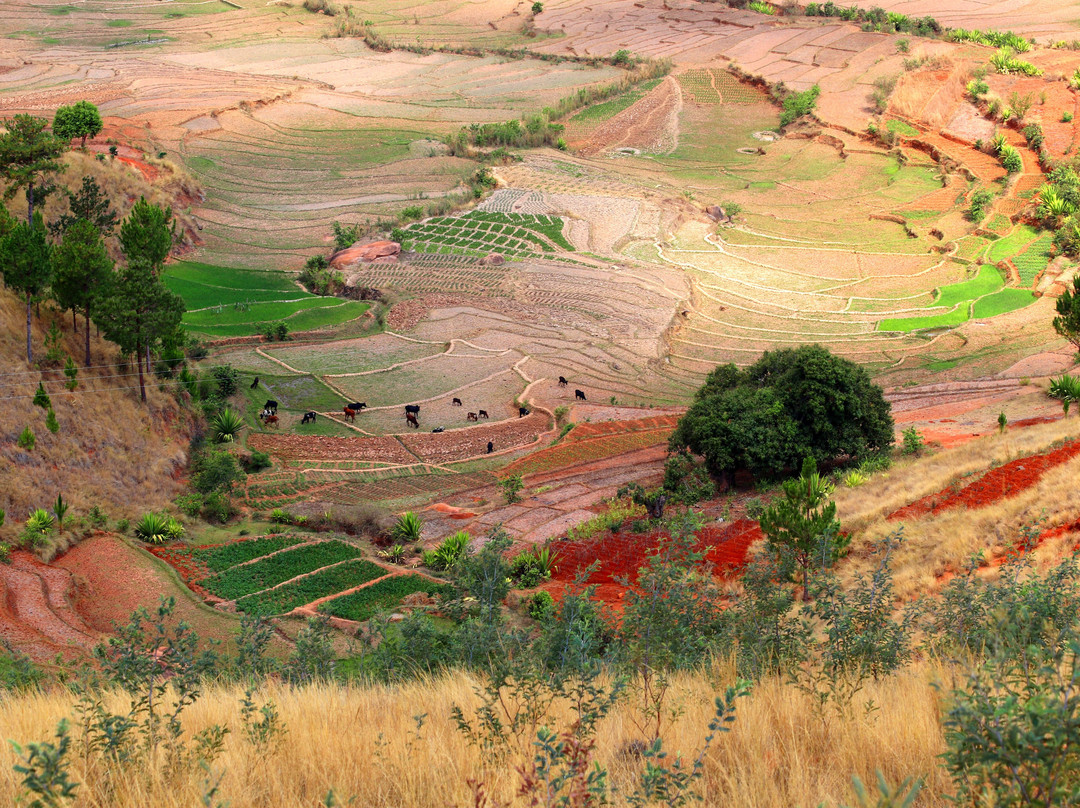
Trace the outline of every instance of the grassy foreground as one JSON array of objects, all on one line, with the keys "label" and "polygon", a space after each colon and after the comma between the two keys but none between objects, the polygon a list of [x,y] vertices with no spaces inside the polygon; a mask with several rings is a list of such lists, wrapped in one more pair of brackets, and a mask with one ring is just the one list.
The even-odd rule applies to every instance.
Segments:
[{"label": "grassy foreground", "polygon": [[[476,704],[472,674],[455,674],[396,686],[322,684],[294,688],[269,684],[255,694],[256,703],[272,700],[286,729],[280,743],[265,750],[247,740],[239,713],[243,687],[222,687],[209,690],[190,711],[184,728],[194,733],[217,722],[229,728],[222,753],[208,772],[192,764],[172,773],[160,764],[149,771],[119,765],[107,773],[73,753],[70,777],[80,783],[73,807],[135,808],[228,804],[232,808],[322,805],[332,789],[338,805],[433,807],[530,804],[516,795],[522,780],[515,768],[530,765],[533,753],[527,733],[506,759],[485,761],[457,730],[450,711],[457,704],[468,714]],[[949,671],[922,664],[870,685],[848,711],[816,710],[810,697],[780,680],[763,679],[738,704],[732,732],[719,735],[705,759],[700,791],[705,805],[772,806],[854,804],[851,775],[873,783],[878,769],[893,785],[910,776],[925,778],[919,805],[944,806],[950,787],[935,757],[943,750],[938,693],[930,682],[949,677]],[[724,664],[673,677],[669,704],[683,710],[677,720],[664,722],[663,747],[689,765],[703,745],[715,698],[733,679],[733,671]],[[632,746],[647,736],[639,726],[648,724],[632,694],[598,725],[596,761],[608,770],[613,804],[623,806],[644,764]],[[76,697],[59,692],[26,694],[0,702],[0,721],[5,737],[21,742],[51,739],[60,717],[71,716]],[[0,762],[0,802],[15,805],[14,751],[6,744]],[[476,804],[468,780],[480,781],[492,801]],[[567,710],[557,706],[547,723],[554,728],[566,727]],[[219,788],[211,803],[202,800],[214,782]]]}]

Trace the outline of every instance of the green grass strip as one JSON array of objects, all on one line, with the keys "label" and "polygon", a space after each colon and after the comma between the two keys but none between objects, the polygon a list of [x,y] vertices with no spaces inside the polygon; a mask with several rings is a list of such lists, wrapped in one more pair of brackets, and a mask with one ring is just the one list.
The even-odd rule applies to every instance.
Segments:
[{"label": "green grass strip", "polygon": [[973,307],[973,317],[977,319],[992,317],[1022,308],[1034,302],[1036,298],[1030,290],[1024,289],[1006,288],[976,301]]},{"label": "green grass strip", "polygon": [[1020,225],[1008,235],[994,242],[988,251],[987,258],[990,262],[995,264],[999,262],[1013,257],[1037,237],[1037,231],[1026,225]]},{"label": "green grass strip", "polygon": [[994,292],[1003,287],[1004,283],[1000,272],[992,265],[983,265],[975,277],[961,282],[944,286],[938,290],[938,296],[932,305],[936,307],[945,307],[952,308],[959,304]]},{"label": "green grass strip", "polygon": [[299,543],[304,540],[294,536],[272,536],[240,541],[209,548],[193,548],[189,551],[192,559],[201,562],[212,572],[220,572],[237,564],[249,561]]}]

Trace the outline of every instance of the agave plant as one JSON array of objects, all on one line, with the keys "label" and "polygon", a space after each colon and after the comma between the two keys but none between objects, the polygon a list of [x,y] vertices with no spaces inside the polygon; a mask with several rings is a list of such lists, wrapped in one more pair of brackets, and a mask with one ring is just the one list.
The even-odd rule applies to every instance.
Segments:
[{"label": "agave plant", "polygon": [[1047,184],[1039,192],[1039,206],[1037,212],[1040,217],[1046,219],[1061,219],[1075,212],[1075,205],[1061,195],[1055,185]]},{"label": "agave plant", "polygon": [[178,519],[172,516],[168,517],[165,531],[170,541],[177,541],[182,539],[186,531],[184,524]]},{"label": "agave plant", "polygon": [[423,526],[422,520],[414,512],[405,512],[399,518],[391,530],[391,539],[399,543],[410,543],[418,541],[421,537]]},{"label": "agave plant", "polygon": [[23,538],[28,544],[35,546],[50,537],[55,527],[55,517],[43,508],[38,508],[31,511],[24,525],[23,532]]},{"label": "agave plant", "polygon": [[[406,554],[406,548],[400,543],[394,545],[388,549],[379,552],[379,555],[392,563],[399,564],[403,562]],[[425,552],[425,557],[428,555]]]},{"label": "agave plant", "polygon": [[214,416],[211,423],[211,427],[215,441],[219,443],[234,442],[245,425],[242,417],[227,407]]},{"label": "agave plant", "polygon": [[162,544],[169,540],[169,521],[167,517],[152,513],[145,513],[135,527],[135,533],[138,539],[150,544]]},{"label": "agave plant", "polygon": [[842,481],[845,486],[851,488],[858,487],[864,484],[868,481],[869,477],[866,473],[858,469],[852,469],[843,476]]},{"label": "agave plant", "polygon": [[454,568],[466,555],[471,538],[467,531],[460,531],[448,537],[436,548],[423,554],[423,563],[430,568],[439,571],[448,571]]},{"label": "agave plant", "polygon": [[1060,378],[1051,380],[1048,395],[1061,401],[1065,415],[1067,416],[1072,403],[1080,403],[1080,377],[1074,377],[1069,374],[1063,374]]}]

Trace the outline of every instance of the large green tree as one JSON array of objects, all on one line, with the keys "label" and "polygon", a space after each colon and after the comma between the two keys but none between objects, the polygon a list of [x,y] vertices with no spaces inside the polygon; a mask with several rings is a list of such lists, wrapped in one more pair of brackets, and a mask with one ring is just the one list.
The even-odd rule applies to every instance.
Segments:
[{"label": "large green tree", "polygon": [[100,133],[103,127],[103,122],[98,108],[92,103],[86,100],[82,100],[70,105],[59,107],[55,113],[52,127],[55,135],[66,142],[70,142],[74,137],[82,137],[81,147],[85,148],[87,137],[93,137]]},{"label": "large green tree", "polygon": [[30,224],[33,220],[35,202],[42,201],[52,189],[48,177],[59,170],[58,158],[66,149],[65,143],[47,130],[48,120],[25,114],[3,120],[4,133],[0,134],[0,178],[5,184],[4,199],[10,201],[20,189],[25,189],[28,206],[27,223]]},{"label": "large green tree", "polygon": [[1066,289],[1056,302],[1056,308],[1057,316],[1053,319],[1052,324],[1056,332],[1067,340],[1080,352],[1080,275],[1073,279],[1073,290]]},{"label": "large green tree", "polygon": [[54,276],[52,284],[53,293],[60,305],[73,311],[81,310],[85,319],[85,364],[88,368],[91,364],[90,343],[90,322],[96,302],[106,296],[113,277],[113,261],[109,256],[100,233],[95,225],[85,219],[78,219],[66,229],[62,241],[54,250]]},{"label": "large green tree", "polygon": [[32,363],[31,324],[33,299],[47,290],[52,278],[52,249],[46,238],[46,230],[39,211],[30,224],[19,222],[0,241],[0,267],[5,285],[26,298],[26,354],[28,363]]},{"label": "large green tree", "polygon": [[146,401],[143,358],[147,359],[146,372],[150,371],[149,360],[150,351],[163,343],[176,341],[185,307],[182,299],[169,290],[145,260],[130,261],[118,272],[109,287],[109,294],[95,304],[97,313],[96,319],[105,337],[118,345],[125,354],[135,354],[138,367],[141,401]]},{"label": "large green tree", "polygon": [[776,476],[798,467],[807,456],[822,464],[845,456],[856,457],[887,448],[893,442],[893,423],[888,402],[863,368],[833,355],[823,347],[814,345],[765,353],[758,361],[743,371],[730,364],[718,367],[709,374],[672,436],[669,445],[672,451],[690,450],[704,457],[710,473],[724,486],[735,471],[746,470],[760,477]]}]

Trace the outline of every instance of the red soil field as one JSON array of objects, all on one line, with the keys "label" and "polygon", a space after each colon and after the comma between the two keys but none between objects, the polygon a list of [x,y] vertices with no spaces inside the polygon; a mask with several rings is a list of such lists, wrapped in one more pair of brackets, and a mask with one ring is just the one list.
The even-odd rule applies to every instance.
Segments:
[{"label": "red soil field", "polygon": [[[619,579],[636,580],[638,571],[656,551],[658,541],[666,533],[654,531],[645,535],[621,532],[586,541],[562,541],[551,544],[557,567],[551,582],[544,587],[557,597],[567,590],[581,571],[597,560],[600,566],[585,580],[586,585],[596,585],[596,597],[618,611],[627,587]],[[746,564],[749,547],[762,536],[758,523],[747,518],[728,523],[707,525],[698,532],[696,550],[705,554],[705,563],[712,565],[714,574],[726,577],[738,573]]]},{"label": "red soil field", "polygon": [[1080,454],[1080,441],[1074,441],[1050,452],[1017,459],[990,471],[979,479],[959,489],[950,487],[916,501],[890,514],[888,519],[893,521],[916,518],[926,515],[935,514],[950,508],[963,506],[972,509],[985,507],[999,500],[1013,496],[1037,483],[1045,471],[1069,461]]}]

